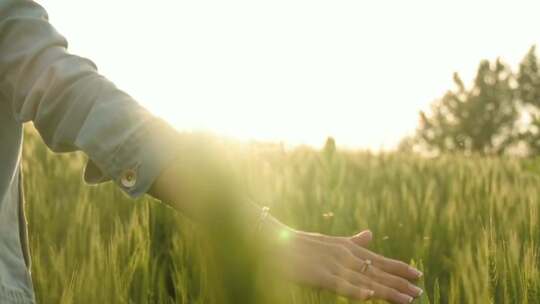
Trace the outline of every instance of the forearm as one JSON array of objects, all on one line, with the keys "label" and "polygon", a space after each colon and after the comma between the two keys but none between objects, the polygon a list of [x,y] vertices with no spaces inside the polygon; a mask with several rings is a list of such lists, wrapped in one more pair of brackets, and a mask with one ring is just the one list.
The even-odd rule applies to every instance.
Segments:
[{"label": "forearm", "polygon": [[237,175],[230,164],[226,152],[208,141],[195,139],[194,135],[179,139],[180,150],[177,158],[159,176],[154,183],[149,194],[163,201],[175,209],[207,228],[218,227],[229,220],[235,222],[239,228],[250,234],[258,233],[266,238],[278,236],[284,232],[293,230],[269,215],[262,219],[262,208],[247,198],[246,191],[238,181]]},{"label": "forearm", "polygon": [[160,174],[151,187],[149,194],[163,201],[183,214],[195,220],[200,221],[210,216],[212,212],[217,211],[215,207],[223,206],[217,201],[232,201],[234,197],[238,196],[235,183],[225,168],[224,163],[219,159],[217,149],[209,140],[203,140],[195,135],[179,136],[177,145],[179,145],[177,157]]}]

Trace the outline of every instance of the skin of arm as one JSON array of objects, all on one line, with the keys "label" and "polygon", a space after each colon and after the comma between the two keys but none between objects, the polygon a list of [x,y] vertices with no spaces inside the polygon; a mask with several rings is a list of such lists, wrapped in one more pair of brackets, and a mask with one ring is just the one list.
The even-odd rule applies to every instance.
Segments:
[{"label": "skin of arm", "polygon": [[[394,303],[409,303],[422,294],[422,290],[411,283],[422,276],[421,272],[402,262],[383,257],[366,249],[372,238],[371,231],[364,231],[349,237],[336,237],[294,230],[271,216],[265,219],[260,230],[256,229],[261,216],[261,208],[245,199],[242,194],[242,188],[238,182],[233,169],[229,167],[223,152],[205,143],[182,141],[186,147],[176,161],[161,173],[154,183],[149,194],[163,201],[207,228],[218,227],[222,228],[227,221],[227,217],[232,217],[239,230],[245,231],[257,238],[257,242],[265,244],[261,259],[270,260],[274,271],[290,281],[314,287],[327,289],[357,300],[382,299]],[[364,263],[367,258],[373,264],[364,271]]]}]

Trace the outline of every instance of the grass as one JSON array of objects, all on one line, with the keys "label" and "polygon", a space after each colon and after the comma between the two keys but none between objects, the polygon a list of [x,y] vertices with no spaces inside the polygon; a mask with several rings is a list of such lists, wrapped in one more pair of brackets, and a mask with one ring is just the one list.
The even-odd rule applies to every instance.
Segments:
[{"label": "grass", "polygon": [[[540,303],[539,245],[540,241],[540,178],[533,163],[515,159],[450,156],[428,159],[408,154],[392,153],[374,155],[366,152],[318,151],[303,148],[288,151],[276,146],[253,145],[229,149],[242,149],[243,153],[237,165],[243,172],[250,192],[255,193],[260,203],[270,206],[275,217],[296,228],[336,235],[349,235],[368,227],[374,232],[373,249],[391,257],[416,263],[423,269],[425,294],[417,303]],[[208,255],[208,245],[196,225],[163,204],[148,198],[132,201],[111,184],[94,187],[85,186],[80,175],[85,161],[81,154],[57,155],[50,153],[31,131],[27,133],[24,151],[24,179],[33,263],[32,272],[38,303],[222,303],[211,278],[214,269]],[[348,303],[344,299],[327,292],[279,283],[271,292],[280,296],[280,303]]]}]

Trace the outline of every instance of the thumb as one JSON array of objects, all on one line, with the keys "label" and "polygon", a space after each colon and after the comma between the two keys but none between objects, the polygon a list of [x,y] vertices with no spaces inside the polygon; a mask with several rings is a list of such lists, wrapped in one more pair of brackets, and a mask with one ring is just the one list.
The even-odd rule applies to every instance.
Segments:
[{"label": "thumb", "polygon": [[366,247],[371,241],[373,236],[371,231],[369,230],[365,230],[351,237],[351,239],[355,244],[360,246],[362,247]]}]

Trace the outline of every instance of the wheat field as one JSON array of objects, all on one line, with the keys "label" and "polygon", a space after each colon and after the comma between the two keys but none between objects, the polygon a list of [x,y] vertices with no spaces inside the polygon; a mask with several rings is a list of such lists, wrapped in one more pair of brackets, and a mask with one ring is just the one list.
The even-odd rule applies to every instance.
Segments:
[{"label": "wheat field", "polygon": [[[389,256],[419,265],[425,274],[421,283],[427,292],[415,303],[540,303],[539,247],[540,243],[540,175],[534,161],[517,159],[445,156],[430,159],[403,153],[372,154],[367,152],[321,151],[305,148],[287,150],[278,145],[254,145],[241,147],[232,145],[230,149],[243,149],[243,156],[237,164],[259,202],[270,206],[274,216],[294,228],[336,235],[348,235],[369,227],[375,236],[371,249]],[[205,238],[198,233],[197,225],[165,205],[147,197],[133,202],[110,183],[92,187],[83,184],[81,174],[85,159],[80,153],[58,155],[50,152],[31,128],[27,127],[24,149],[23,166],[32,259],[32,275],[38,303],[223,303],[214,291],[210,278],[213,270],[206,258]],[[345,299],[324,291],[280,283],[279,288],[268,288],[284,303],[348,303]],[[246,297],[245,303],[253,302],[253,298]]]}]

